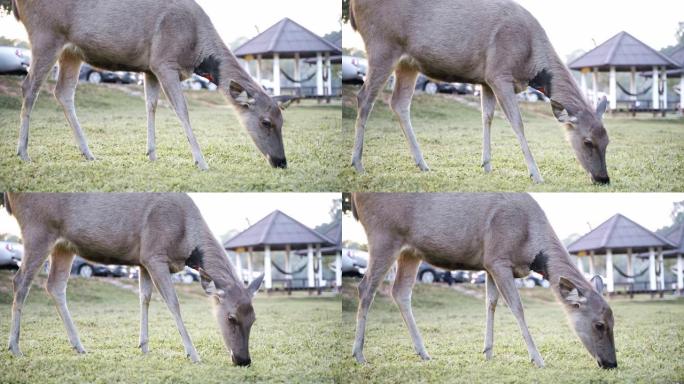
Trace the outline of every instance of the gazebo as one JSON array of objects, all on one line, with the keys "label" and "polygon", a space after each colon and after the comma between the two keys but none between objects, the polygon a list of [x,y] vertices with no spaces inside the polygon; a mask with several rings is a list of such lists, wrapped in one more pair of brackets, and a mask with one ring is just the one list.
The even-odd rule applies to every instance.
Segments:
[{"label": "gazebo", "polygon": [[[677,247],[676,248],[663,252],[663,257],[667,259],[672,259],[676,258],[676,273],[677,277],[676,282],[676,288],[680,294],[684,294],[684,262],[683,258],[684,254],[684,223],[681,222],[668,230],[663,236]],[[644,258],[649,256],[643,255],[638,256]]]},{"label": "gazebo", "polygon": [[280,211],[276,210],[230,239],[224,242],[223,246],[228,251],[236,252],[235,266],[241,276],[242,270],[241,254],[247,253],[247,266],[248,272],[247,281],[251,281],[253,274],[253,252],[264,252],[265,289],[269,290],[273,288],[272,269],[273,265],[271,251],[285,251],[285,259],[284,274],[291,277],[290,256],[292,251],[305,249],[307,253],[307,287],[312,288],[316,287],[314,260],[314,248],[318,264],[318,287],[322,283],[322,248],[334,245],[332,241],[325,236],[320,234]]},{"label": "gazebo", "polygon": [[[617,102],[617,72],[631,72],[629,92],[622,90],[630,96],[630,109],[633,110],[638,94],[636,87],[636,71],[650,71],[654,80],[652,86],[651,111],[667,110],[667,70],[679,69],[681,65],[642,42],[628,33],[623,31],[608,40],[570,63],[569,67],[574,70],[579,70],[581,87],[586,97],[588,92],[585,74],[592,72],[593,100],[595,105],[598,101],[598,72],[609,72],[610,76],[609,85],[609,104],[611,111],[616,111],[618,107]],[[662,81],[665,85],[662,91],[662,105],[659,82]]]},{"label": "gazebo", "polygon": [[[280,59],[294,59],[294,75],[292,80],[296,85],[301,85],[300,60],[314,57],[316,61],[316,96],[332,95],[332,81],[331,56],[341,55],[341,50],[331,43],[288,18],[285,18],[237,48],[234,52],[237,57],[246,60],[248,69],[249,61],[256,60],[256,80],[261,84],[262,70],[262,59],[273,59],[273,93],[276,97],[281,94],[281,85],[280,78],[281,74]],[[325,70],[323,61],[325,58]]]},{"label": "gazebo", "polygon": [[327,238],[333,241],[334,245],[329,247],[324,248],[321,250],[324,255],[335,255],[336,270],[335,275],[336,282],[336,286],[341,288],[342,284],[342,273],[341,269],[342,257],[342,231],[341,220],[338,220],[334,225],[327,230],[324,234]]},{"label": "gazebo", "polygon": [[[607,292],[611,293],[615,291],[614,267],[613,258],[614,254],[625,254],[627,258],[627,271],[625,275],[629,285],[633,284],[635,276],[633,266],[633,255],[648,251],[649,265],[648,269],[649,275],[649,291],[665,290],[664,273],[663,250],[675,249],[675,245],[670,241],[652,232],[621,214],[617,214],[606,221],[568,246],[568,252],[577,256],[578,268],[583,271],[582,257],[589,256],[589,271],[590,275],[595,275],[595,255],[604,255],[606,259],[606,280]],[[656,252],[657,252],[660,275],[660,288],[657,287],[656,276]]]}]

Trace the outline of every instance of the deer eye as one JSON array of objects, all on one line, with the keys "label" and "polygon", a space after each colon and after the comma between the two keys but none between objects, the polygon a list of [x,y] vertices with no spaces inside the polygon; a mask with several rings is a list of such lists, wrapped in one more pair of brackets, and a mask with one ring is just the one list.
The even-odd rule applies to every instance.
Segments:
[{"label": "deer eye", "polygon": [[597,331],[602,332],[605,328],[605,324],[601,322],[599,322],[594,325]]},{"label": "deer eye", "polygon": [[230,323],[235,324],[237,323],[237,318],[233,315],[228,315],[227,318]]},{"label": "deer eye", "polygon": [[583,140],[583,142],[586,147],[590,148],[594,148],[594,144],[591,139],[587,138]]},{"label": "deer eye", "polygon": [[263,119],[261,122],[262,127],[269,129],[273,128],[273,126],[272,122],[268,119]]}]

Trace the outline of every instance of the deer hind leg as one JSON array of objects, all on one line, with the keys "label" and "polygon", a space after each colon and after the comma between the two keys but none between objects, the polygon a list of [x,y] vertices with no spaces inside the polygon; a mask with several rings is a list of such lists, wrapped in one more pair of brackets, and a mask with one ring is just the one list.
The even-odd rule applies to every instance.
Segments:
[{"label": "deer hind leg", "polygon": [[409,251],[402,251],[398,259],[398,264],[396,277],[392,289],[392,295],[395,302],[398,306],[413,342],[416,353],[424,360],[431,360],[426,350],[412,312],[411,301],[412,290],[416,280],[417,273],[421,260]]},{"label": "deer hind leg", "polygon": [[485,84],[482,85],[481,99],[483,130],[483,143],[482,166],[486,173],[490,173],[492,169],[491,160],[491,126],[494,115],[496,103],[496,98],[491,88]]},{"label": "deer hind leg", "polygon": [[[487,268],[487,272],[492,276],[498,290],[503,297],[517,321],[528,350],[529,355],[531,360],[536,366],[540,368],[544,366],[544,361],[539,353],[531,336],[525,321],[522,303],[515,283],[513,273],[510,266],[502,266],[496,265]],[[489,316],[488,318],[488,326],[489,324]]]},{"label": "deer hind leg", "polygon": [[493,353],[493,330],[494,316],[499,296],[499,292],[496,286],[493,278],[491,274],[487,273],[486,276],[486,324],[484,348],[483,352],[485,355],[486,360],[490,360]]},{"label": "deer hind leg", "polygon": [[144,85],[146,101],[147,119],[147,155],[150,161],[156,161],[155,129],[155,115],[158,102],[160,86],[159,82],[155,75],[149,72],[146,72],[144,80]]},{"label": "deer hind leg", "polygon": [[86,351],[81,343],[76,329],[67,306],[66,297],[66,292],[67,284],[74,256],[73,252],[56,247],[50,258],[50,270],[46,290],[53,299],[57,308],[59,315],[63,321],[67,332],[68,339],[76,352],[81,353],[85,353]]},{"label": "deer hind leg", "polygon": [[83,156],[88,160],[93,160],[95,159],[90,150],[84,133],[77,118],[75,108],[75,92],[78,82],[81,64],[81,59],[67,49],[63,51],[59,59],[59,71],[58,80],[54,92],[56,98],[63,108],[66,119],[71,127],[80,150]]},{"label": "deer hind leg", "polygon": [[21,124],[17,150],[17,155],[24,161],[30,161],[27,148],[28,147],[30,115],[37,99],[41,86],[49,72],[51,71],[57,59],[59,52],[62,48],[64,42],[56,40],[51,36],[39,36],[31,36],[32,50],[32,64],[26,77],[22,85],[23,100],[21,114]]},{"label": "deer hind leg", "polygon": [[50,248],[55,239],[46,233],[38,232],[24,232],[25,250],[24,256],[21,267],[14,276],[13,282],[14,300],[13,298],[11,327],[9,339],[9,349],[14,356],[22,356],[19,346],[21,316],[24,303],[30,289],[31,283],[36,274],[43,265],[48,256]]},{"label": "deer hind leg", "polygon": [[144,264],[144,268],[148,271],[154,284],[167,305],[175,321],[183,342],[186,354],[190,358],[193,363],[199,363],[200,359],[185,326],[181,316],[179,301],[174,288],[168,264],[161,262],[156,262],[152,261]]},{"label": "deer hind leg", "polygon": [[394,239],[384,236],[377,238],[369,239],[369,263],[365,274],[359,286],[359,304],[357,312],[357,322],[355,339],[352,353],[358,363],[366,363],[363,353],[367,315],[374,298],[376,292],[380,284],[398,256],[398,244]]},{"label": "deer hind leg", "polygon": [[410,110],[411,102],[414,92],[418,71],[409,65],[404,63],[400,63],[395,71],[395,77],[396,79],[395,86],[391,101],[391,107],[399,119],[404,134],[409,144],[411,152],[418,167],[423,171],[430,171],[424,159],[412,126],[410,116]]},{"label": "deer hind leg", "polygon": [[505,77],[500,77],[488,83],[496,96],[517,137],[521,147],[530,176],[535,184],[543,183],[543,179],[535,162],[524,134],[524,128],[521,114],[519,109],[512,79]]},{"label": "deer hind leg", "polygon": [[141,266],[139,269],[139,289],[141,312],[140,334],[139,343],[139,348],[141,348],[142,353],[147,354],[149,350],[148,321],[148,312],[150,300],[151,300],[153,283],[150,275],[145,267]]},{"label": "deer hind leg", "polygon": [[191,126],[187,106],[186,100],[182,92],[178,70],[171,67],[165,66],[154,70],[154,74],[159,81],[164,92],[173,108],[183,127],[188,141],[190,145],[192,154],[196,165],[202,170],[207,170],[208,167],[204,159],[200,148]]},{"label": "deer hind leg", "polygon": [[400,56],[400,51],[388,45],[380,45],[378,46],[368,47],[369,59],[369,66],[367,78],[357,96],[357,107],[358,109],[355,130],[355,143],[352,156],[352,164],[359,173],[365,172],[362,162],[363,142],[366,125],[368,118],[373,108],[374,103],[379,93],[387,81]]}]

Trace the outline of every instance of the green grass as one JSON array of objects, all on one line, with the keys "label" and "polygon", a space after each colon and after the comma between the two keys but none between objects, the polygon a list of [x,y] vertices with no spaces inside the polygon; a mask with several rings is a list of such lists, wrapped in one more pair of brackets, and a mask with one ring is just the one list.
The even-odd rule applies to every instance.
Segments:
[{"label": "green grass", "polygon": [[54,83],[45,84],[31,117],[29,152],[33,162],[23,164],[15,154],[21,104],[20,77],[2,76],[0,80],[0,134],[4,139],[0,145],[0,190],[26,191],[232,191],[338,191],[342,189],[338,174],[346,152],[341,143],[340,103],[324,104],[308,101],[292,105],[284,113],[284,143],[289,166],[287,170],[272,169],[261,155],[225,100],[218,92],[186,92],[193,129],[210,169],[207,173],[199,171],[194,165],[188,143],[178,120],[163,97],[157,112],[157,162],[148,162],[146,155],[146,114],[142,87],[80,84],[76,93],[77,113],[96,160],[89,163],[82,158],[61,108],[51,93]]},{"label": "green grass", "polygon": [[[366,173],[359,175],[350,167],[348,157],[342,174],[347,190],[356,191],[585,191],[607,192],[612,191],[684,191],[684,118],[653,119],[648,115],[642,115],[635,119],[624,115],[616,117],[607,116],[605,122],[611,141],[607,154],[607,164],[612,183],[609,187],[592,185],[588,176],[578,163],[561,127],[552,116],[550,107],[546,104],[521,103],[527,140],[546,183],[535,186],[531,181],[516,137],[497,105],[497,116],[492,127],[493,173],[485,174],[481,167],[482,136],[481,117],[477,99],[470,99],[474,106],[467,106],[446,96],[415,95],[412,110],[412,121],[427,164],[432,168],[430,173],[421,173],[415,165],[397,119],[384,101],[378,100],[367,125],[363,158]],[[342,128],[344,135],[343,145],[349,158],[353,146],[356,111],[355,95],[359,88],[349,86],[344,89],[343,119]],[[380,97],[388,99],[390,95],[386,93]]]},{"label": "green grass", "polygon": [[[571,330],[562,309],[547,289],[521,290],[525,307],[525,316],[532,336],[546,364],[544,369],[536,369],[529,360],[526,348],[514,317],[501,301],[495,316],[494,331],[494,355],[492,361],[485,361],[481,352],[483,347],[485,320],[484,301],[441,286],[416,285],[413,296],[413,311],[432,360],[424,363],[414,352],[408,332],[396,307],[387,294],[387,284],[382,288],[369,312],[364,352],[369,364],[357,365],[351,354],[354,335],[357,300],[356,281],[345,280],[342,307],[344,361],[335,368],[339,382],[408,383],[484,382],[489,383],[546,383],[569,382],[585,383],[622,382],[667,383],[684,381],[684,344],[684,299],[652,300],[642,296],[634,300],[613,298],[610,302],[615,318],[615,340],[619,367],[614,370],[601,370]],[[480,286],[475,292],[484,293]]]},{"label": "green grass", "polygon": [[[68,290],[68,305],[88,354],[78,355],[72,350],[66,337],[66,332],[53,304],[42,287],[46,277],[38,276],[24,307],[20,344],[24,357],[13,358],[4,347],[0,354],[0,383],[34,382],[39,383],[164,383],[251,383],[256,382],[307,383],[332,383],[333,366],[342,359],[337,341],[340,337],[340,299],[332,296],[320,297],[303,294],[288,297],[278,294],[270,296],[259,294],[254,301],[257,318],[250,337],[251,366],[246,368],[233,366],[225,348],[209,303],[198,284],[177,287],[185,323],[202,360],[201,364],[193,364],[185,356],[181,340],[170,314],[157,292],[153,294],[149,317],[150,353],[145,357],[137,348],[139,328],[139,308],[137,294],[97,279],[71,278]],[[12,296],[11,277],[9,271],[0,271],[0,333],[5,341],[9,331]]]}]

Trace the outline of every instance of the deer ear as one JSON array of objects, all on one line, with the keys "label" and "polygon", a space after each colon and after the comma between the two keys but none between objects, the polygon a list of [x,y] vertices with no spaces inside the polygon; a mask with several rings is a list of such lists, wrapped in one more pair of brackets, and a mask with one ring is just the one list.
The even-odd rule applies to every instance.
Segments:
[{"label": "deer ear", "polygon": [[564,106],[555,100],[551,100],[552,108],[554,115],[558,121],[565,124],[569,124],[573,125],[577,123],[578,119],[574,116],[571,116],[570,114]]},{"label": "deer ear", "polygon": [[605,286],[602,277],[599,275],[595,275],[591,280],[592,285],[595,289],[598,294],[602,296],[604,289]]},{"label": "deer ear", "polygon": [[601,120],[602,120],[608,105],[608,101],[606,97],[604,96],[601,100],[597,106],[596,115],[600,121]]},{"label": "deer ear", "polygon": [[561,276],[559,282],[559,288],[560,294],[566,304],[578,308],[582,304],[586,302],[586,298],[582,295],[574,283],[567,279]]},{"label": "deer ear", "polygon": [[232,99],[239,105],[245,107],[249,107],[255,103],[255,99],[249,94],[245,88],[234,80],[230,80],[229,93]]},{"label": "deer ear", "polygon": [[263,273],[251,282],[247,288],[251,295],[253,296],[257,293],[259,289],[262,284],[265,274]]}]

